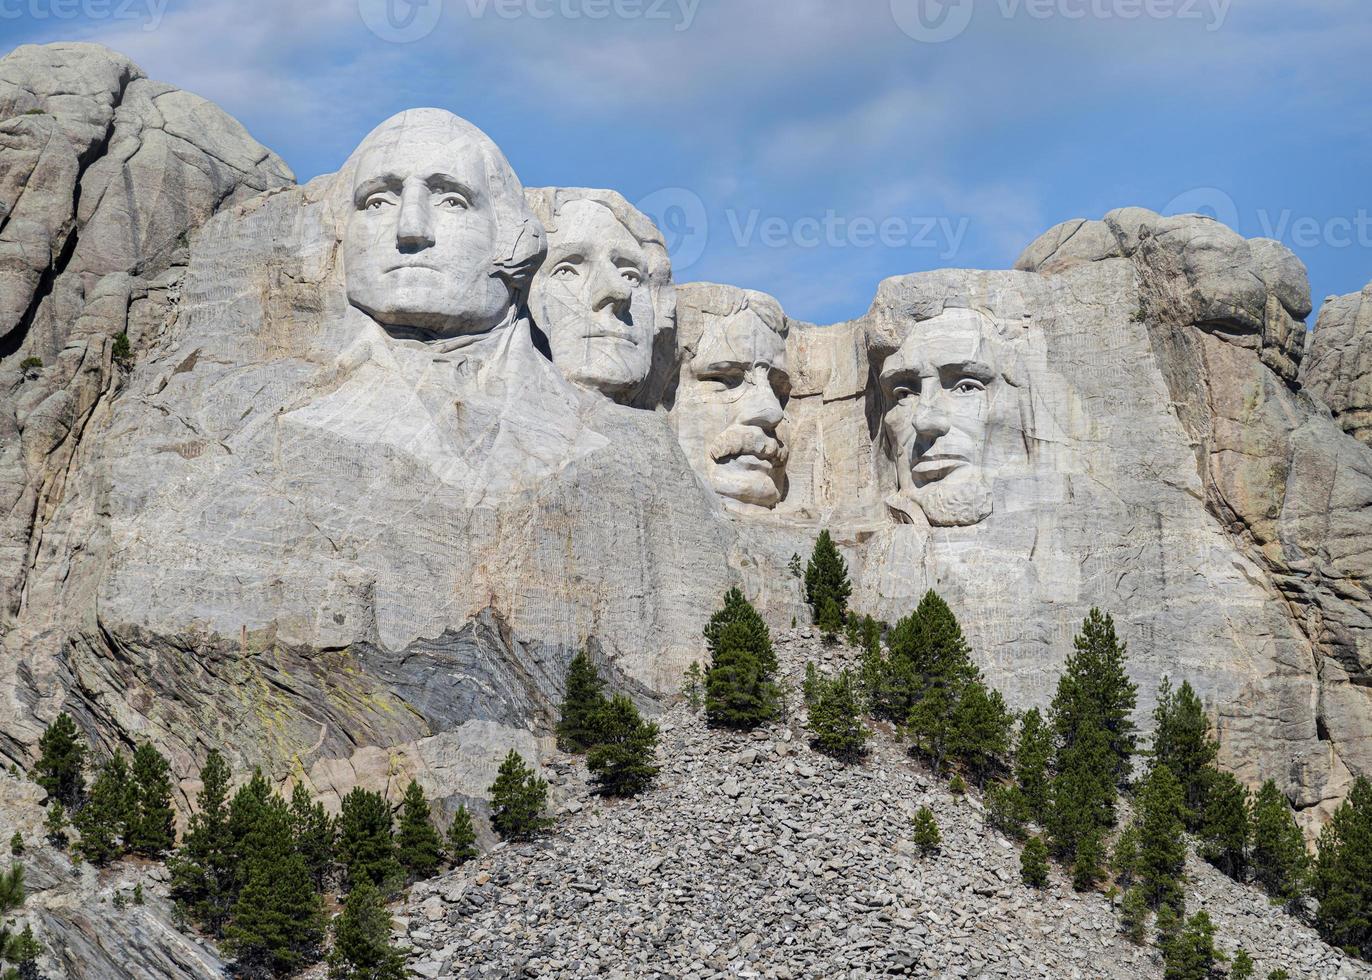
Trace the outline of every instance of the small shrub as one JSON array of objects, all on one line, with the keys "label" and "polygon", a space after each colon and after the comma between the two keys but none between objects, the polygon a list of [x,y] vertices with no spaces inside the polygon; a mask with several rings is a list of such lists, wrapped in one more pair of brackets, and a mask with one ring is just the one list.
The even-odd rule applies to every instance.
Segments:
[{"label": "small shrub", "polygon": [[1026,843],[1021,855],[1021,878],[1028,887],[1042,888],[1048,885],[1049,875],[1047,846],[1041,837],[1036,835],[1030,838]]},{"label": "small shrub", "polygon": [[43,368],[43,362],[41,358],[36,356],[29,356],[22,360],[20,364],[20,371],[26,373],[31,370],[37,370]]},{"label": "small shrub", "polygon": [[464,804],[459,806],[452,820],[447,834],[448,852],[455,866],[459,866],[475,858],[478,854],[476,834],[469,811]]},{"label": "small shrub", "polygon": [[492,828],[505,840],[527,840],[550,827],[553,822],[544,812],[547,795],[547,783],[528,766],[518,752],[511,750],[499,768],[497,778],[489,789]]},{"label": "small shrub", "polygon": [[127,369],[132,365],[133,357],[131,345],[127,333],[122,332],[114,337],[111,352],[112,360],[121,367]]},{"label": "small shrub", "polygon": [[950,780],[949,785],[949,791],[955,795],[961,796],[966,794],[967,790],[966,782],[960,774],[954,774]]},{"label": "small shrub", "polygon": [[16,830],[10,840],[10,847],[12,855],[17,857],[23,855],[25,848],[25,844],[22,834]]},{"label": "small shrub", "polygon": [[941,841],[941,835],[932,811],[926,806],[921,806],[913,818],[913,841],[923,854],[930,854],[936,852],[940,849]]}]

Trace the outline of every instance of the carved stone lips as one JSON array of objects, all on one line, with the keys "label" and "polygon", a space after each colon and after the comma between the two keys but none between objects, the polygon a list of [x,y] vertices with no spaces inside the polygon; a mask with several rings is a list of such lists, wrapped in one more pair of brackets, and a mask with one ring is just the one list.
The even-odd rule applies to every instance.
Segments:
[{"label": "carved stone lips", "polygon": [[965,465],[969,462],[965,457],[955,454],[940,453],[942,454],[927,454],[916,458],[912,467],[912,473],[927,478],[936,478],[944,476]]},{"label": "carved stone lips", "polygon": [[407,262],[396,264],[386,269],[386,273],[404,270],[419,269],[435,272],[441,271],[435,266],[427,263],[419,262]]}]

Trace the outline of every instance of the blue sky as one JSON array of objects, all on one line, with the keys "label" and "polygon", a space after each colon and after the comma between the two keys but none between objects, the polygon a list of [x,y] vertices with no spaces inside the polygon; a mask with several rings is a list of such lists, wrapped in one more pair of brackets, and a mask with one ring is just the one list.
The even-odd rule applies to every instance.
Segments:
[{"label": "blue sky", "polygon": [[1128,205],[1217,212],[1246,235],[1279,237],[1308,264],[1317,307],[1325,295],[1358,291],[1372,278],[1372,7],[1356,0],[420,0],[0,0],[0,35],[6,44],[78,38],[103,42],[134,57],[150,76],[194,91],[224,106],[305,178],[334,170],[371,126],[398,109],[421,105],[447,107],[487,130],[505,150],[525,184],[612,186],[661,216],[678,257],[678,280],[721,280],[774,293],[793,317],[827,323],[862,314],[887,276],[940,267],[1006,268],[1035,236],[1059,221]]}]

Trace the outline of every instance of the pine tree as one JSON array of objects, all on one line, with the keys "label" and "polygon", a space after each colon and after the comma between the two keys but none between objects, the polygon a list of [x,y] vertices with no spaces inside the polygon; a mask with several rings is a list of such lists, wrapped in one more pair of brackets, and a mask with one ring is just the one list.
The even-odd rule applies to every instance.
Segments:
[{"label": "pine tree", "polygon": [[[956,618],[944,600],[931,590],[925,594],[915,611],[898,622],[888,633],[889,655],[882,667],[882,674],[874,699],[874,710],[878,715],[899,723],[908,723],[913,709],[932,692],[951,709],[964,684],[979,677],[970,657],[970,650]],[[934,721],[934,712],[930,711],[927,718]]]},{"label": "pine tree", "polygon": [[684,674],[683,693],[693,711],[697,711],[704,705],[705,689],[705,676],[699,662],[693,662]]},{"label": "pine tree", "polygon": [[1273,898],[1289,907],[1296,907],[1304,897],[1309,887],[1310,860],[1304,837],[1285,798],[1272,780],[1267,780],[1253,799],[1250,816],[1252,842],[1249,859],[1253,879]]},{"label": "pine tree", "polygon": [[1036,835],[1027,840],[1021,855],[1021,878],[1026,885],[1035,888],[1045,888],[1049,879],[1048,856],[1047,848],[1042,838]]},{"label": "pine tree", "polygon": [[1178,935],[1163,946],[1165,980],[1208,980],[1212,975],[1217,961],[1220,957],[1214,945],[1215,929],[1207,913],[1202,910],[1189,918]]},{"label": "pine tree", "polygon": [[1252,980],[1255,974],[1255,966],[1249,953],[1241,946],[1235,953],[1229,973],[1229,980]]},{"label": "pine tree", "polygon": [[6,980],[39,980],[36,961],[42,950],[41,944],[37,941],[29,924],[25,924],[23,931],[16,935],[7,935],[9,927],[0,925],[0,960],[7,960],[15,965],[15,969],[6,971],[0,975]]},{"label": "pine tree", "polygon": [[1116,794],[1115,761],[1109,735],[1088,716],[1067,747],[1058,752],[1058,771],[1051,781],[1047,823],[1053,851],[1062,859],[1074,857],[1080,841],[1090,834],[1104,831],[1112,825]]},{"label": "pine tree", "polygon": [[256,821],[243,840],[243,886],[234,905],[231,920],[225,932],[227,949],[233,954],[239,974],[251,977],[281,976],[318,959],[326,928],[322,901],[301,854],[295,848],[291,814],[285,801],[271,793],[257,812]]},{"label": "pine tree", "polygon": [[1241,881],[1246,868],[1250,834],[1248,790],[1230,773],[1212,769],[1203,795],[1204,807],[1200,824],[1200,855],[1231,878]]},{"label": "pine tree", "polygon": [[441,838],[432,821],[429,804],[422,788],[417,781],[412,779],[402,800],[396,845],[398,859],[413,881],[432,877],[443,863],[444,855]]},{"label": "pine tree", "polygon": [[455,866],[459,866],[478,856],[477,839],[470,812],[464,804],[459,806],[452,819],[447,836],[448,852]]},{"label": "pine tree", "polygon": [[150,858],[159,858],[175,846],[175,821],[171,800],[172,786],[168,761],[149,743],[144,743],[135,750],[131,776],[135,807],[135,812],[127,845],[132,852]]},{"label": "pine tree", "polygon": [[[841,761],[851,761],[860,757],[865,751],[868,733],[860,718],[860,702],[857,682],[849,670],[845,669],[833,678],[819,678],[816,672],[811,690],[807,692],[812,747]],[[807,684],[810,683],[809,674],[814,665],[807,663]]]},{"label": "pine tree", "polygon": [[1046,821],[1050,800],[1048,767],[1053,753],[1052,732],[1044,723],[1038,708],[1032,708],[1022,717],[1015,749],[1015,778],[1032,818],[1041,823]]},{"label": "pine tree", "polygon": [[83,858],[98,866],[102,866],[126,853],[125,841],[136,811],[132,785],[126,763],[121,753],[117,751],[104,766],[91,786],[88,800],[78,813],[74,822],[80,834],[77,850]]},{"label": "pine tree", "polygon": [[629,798],[641,793],[651,785],[660,768],[654,760],[660,730],[656,724],[644,721],[632,701],[624,694],[617,694],[603,706],[596,723],[601,733],[601,742],[588,754],[588,769],[592,775],[592,782],[601,795]]},{"label": "pine tree", "polygon": [[1218,751],[1218,744],[1210,735],[1210,726],[1201,701],[1187,680],[1174,693],[1169,678],[1164,677],[1159,687],[1154,715],[1155,731],[1152,750],[1154,761],[1171,767],[1182,786],[1188,831],[1198,829],[1204,816],[1206,788]]},{"label": "pine tree", "polygon": [[826,529],[820,532],[806,569],[804,578],[805,600],[810,605],[815,622],[824,630],[827,626],[822,620],[826,613],[826,601],[832,600],[836,609],[836,623],[830,632],[836,633],[841,627],[846,613],[851,590],[846,563]]},{"label": "pine tree", "polygon": [[706,712],[708,723],[715,727],[750,730],[775,717],[778,710],[779,692],[773,678],[777,665],[767,626],[739,590],[735,587],[726,594],[723,608],[715,613],[704,632],[712,657],[706,676]]},{"label": "pine tree", "polygon": [[57,799],[52,805],[44,822],[45,835],[50,844],[60,850],[65,850],[69,843],[68,824],[65,806]]},{"label": "pine tree", "polygon": [[77,807],[84,797],[85,787],[83,772],[86,747],[73,719],[67,713],[61,713],[53,723],[46,728],[39,741],[40,757],[34,768],[35,781],[47,791],[49,795],[70,811]]},{"label": "pine tree", "polygon": [[1140,886],[1136,885],[1126,890],[1121,901],[1121,927],[1124,934],[1134,945],[1142,945],[1145,941],[1148,923],[1149,911],[1146,895]]},{"label": "pine tree", "polygon": [[566,752],[583,753],[598,743],[596,721],[605,703],[603,692],[604,684],[588,655],[584,651],[576,654],[567,668],[565,683],[565,697],[561,704],[557,733],[559,749]]},{"label": "pine tree", "polygon": [[290,805],[292,828],[296,848],[304,860],[316,889],[323,892],[333,865],[336,828],[334,820],[329,816],[322,803],[315,802],[302,782],[297,782],[293,789]]},{"label": "pine tree", "polygon": [[1101,831],[1093,830],[1082,838],[1078,843],[1072,866],[1073,886],[1076,891],[1088,891],[1094,888],[1104,877],[1105,847]]},{"label": "pine tree", "polygon": [[392,920],[382,895],[370,882],[363,880],[349,893],[342,912],[335,920],[333,926],[334,944],[327,958],[331,980],[406,980],[405,953],[391,943]]},{"label": "pine tree", "polygon": [[1364,776],[1359,776],[1350,791],[1320,835],[1314,875],[1314,893],[1319,903],[1316,919],[1316,926],[1322,938],[1328,943],[1365,960],[1372,959],[1372,783]]},{"label": "pine tree", "polygon": [[221,935],[234,901],[234,849],[228,821],[227,791],[231,776],[230,768],[217,750],[211,750],[201,771],[202,788],[197,795],[197,811],[189,820],[181,849],[168,864],[171,875],[173,895],[182,909],[216,938]]},{"label": "pine tree", "polygon": [[1124,668],[1126,648],[1117,638],[1112,617],[1092,608],[1074,642],[1074,651],[1068,658],[1050,712],[1058,744],[1058,771],[1063,770],[1062,757],[1073,749],[1084,732],[1098,728],[1105,733],[1113,763],[1113,775],[1117,784],[1127,779],[1136,745],[1135,728],[1131,717],[1137,701],[1137,687],[1129,681]]},{"label": "pine tree", "polygon": [[1135,882],[1138,871],[1139,826],[1136,819],[1130,823],[1120,834],[1111,853],[1110,870],[1118,886],[1124,889],[1130,888]]},{"label": "pine tree", "polygon": [[837,642],[838,635],[843,627],[843,616],[837,601],[831,596],[826,596],[819,614],[816,618],[816,624],[819,628],[825,643],[831,645]]},{"label": "pine tree", "polygon": [[979,785],[983,785],[987,776],[1009,752],[1013,717],[999,691],[990,688],[977,677],[962,686],[952,713],[948,752],[970,770]]},{"label": "pine tree", "polygon": [[1021,789],[1014,783],[997,783],[986,792],[986,808],[988,822],[1003,833],[1014,838],[1023,838],[1025,831],[1025,825],[1033,818]]},{"label": "pine tree", "polygon": [[336,847],[338,860],[343,870],[345,887],[350,890],[364,879],[388,895],[404,881],[404,872],[397,858],[391,807],[380,793],[355,787],[342,801],[338,824]]},{"label": "pine tree", "polygon": [[229,896],[231,907],[246,883],[249,860],[249,838],[261,821],[268,803],[274,794],[265,777],[256,767],[249,780],[238,788],[229,802],[227,818],[230,878]]},{"label": "pine tree", "polygon": [[921,806],[917,811],[913,819],[913,841],[922,853],[929,854],[939,850],[941,843],[941,835],[932,811],[926,806]]},{"label": "pine tree", "polygon": [[554,823],[544,812],[547,794],[547,785],[515,750],[511,750],[499,768],[496,780],[489,789],[492,828],[505,840],[528,840]]},{"label": "pine tree", "polygon": [[1138,795],[1138,878],[1149,903],[1154,909],[1167,904],[1180,914],[1182,899],[1182,883],[1186,849],[1184,833],[1182,793],[1180,784],[1169,766],[1156,764],[1151,767]]}]

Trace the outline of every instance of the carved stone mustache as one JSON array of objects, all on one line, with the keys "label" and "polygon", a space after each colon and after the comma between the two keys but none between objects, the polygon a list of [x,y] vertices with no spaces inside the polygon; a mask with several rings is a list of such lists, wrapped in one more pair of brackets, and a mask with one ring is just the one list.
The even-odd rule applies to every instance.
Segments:
[{"label": "carved stone mustache", "polygon": [[767,461],[778,467],[784,466],[789,458],[789,450],[776,439],[766,434],[763,430],[753,427],[734,426],[723,431],[711,444],[709,450],[711,458],[717,461],[740,455],[751,455]]}]

